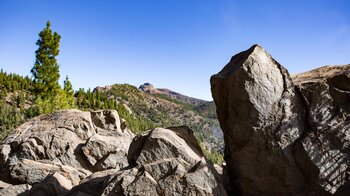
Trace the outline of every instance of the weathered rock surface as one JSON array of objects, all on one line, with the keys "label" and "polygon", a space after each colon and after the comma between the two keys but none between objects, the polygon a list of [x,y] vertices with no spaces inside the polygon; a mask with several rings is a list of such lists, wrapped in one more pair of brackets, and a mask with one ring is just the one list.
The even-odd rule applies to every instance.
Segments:
[{"label": "weathered rock surface", "polygon": [[341,193],[346,189],[348,194],[350,191],[350,109],[350,65],[345,66],[338,66],[332,67],[328,66],[297,75],[293,78],[296,88],[298,89],[306,104],[308,131],[302,139],[297,149],[302,151],[300,154],[307,157],[313,167],[313,172],[306,170],[307,173],[318,180],[312,183],[318,183],[325,190],[330,193]]},{"label": "weathered rock surface", "polygon": [[0,189],[4,189],[10,186],[11,186],[11,184],[4,182],[0,180]]},{"label": "weathered rock surface", "polygon": [[107,185],[104,189],[102,195],[226,195],[222,182],[213,166],[207,163],[199,146],[191,130],[186,127],[175,127],[170,129],[157,128],[136,137],[133,141],[130,147],[128,156],[129,164],[129,169],[121,170],[114,175],[109,181]]},{"label": "weathered rock surface", "polygon": [[109,181],[113,175],[119,171],[120,170],[114,169],[109,169],[111,170],[107,170],[96,172],[92,174],[83,180],[82,180],[78,186],[73,187],[73,189],[66,195],[69,196],[79,196],[83,195],[88,196],[101,195],[102,191]]},{"label": "weathered rock surface", "polygon": [[76,169],[69,166],[47,161],[35,161],[26,159],[22,159],[17,162],[11,169],[10,174],[12,182],[19,183],[27,183],[32,185],[38,183],[42,181],[50,174],[54,172],[61,173],[59,174],[66,176],[70,180],[73,185],[77,185],[83,179],[91,173],[90,171],[82,169]]},{"label": "weathered rock surface", "polygon": [[31,189],[31,185],[27,184],[21,184],[19,185],[13,185],[8,187],[4,189],[1,189],[0,191],[0,195],[7,196],[14,196],[23,195],[27,195],[28,191]]},{"label": "weathered rock surface", "polygon": [[225,145],[225,160],[227,164],[228,175],[237,192],[244,195],[315,195],[342,194],[349,190],[350,165],[349,158],[350,130],[350,90],[349,67],[329,67],[291,77],[286,69],[277,62],[260,46],[254,45],[249,49],[232,57],[231,61],[217,74],[212,76],[211,81],[212,94],[217,107],[217,112],[221,127],[224,133]]},{"label": "weathered rock surface", "polygon": [[56,195],[60,196],[65,195],[71,190],[73,186],[70,180],[63,176],[59,173],[55,172],[54,174],[50,175],[47,176],[43,181],[38,184],[36,184],[29,190],[27,195],[34,196],[54,195]]},{"label": "weathered rock surface", "polygon": [[[117,112],[108,110],[91,112],[84,112],[77,110],[65,110],[46,115],[40,116],[30,120],[20,126],[8,137],[3,142],[0,147],[0,152],[1,180],[13,184],[19,184],[24,183],[32,185],[41,183],[41,187],[35,186],[36,192],[41,191],[50,194],[55,190],[58,195],[62,191],[57,184],[61,184],[63,177],[70,182],[64,186],[67,191],[73,186],[78,185],[81,181],[94,172],[111,168],[121,168],[127,166],[127,155],[129,146],[134,136],[123,123]],[[42,187],[54,187],[47,189],[42,188]],[[49,175],[51,178],[47,179]]]},{"label": "weathered rock surface", "polygon": [[99,171],[97,170],[102,170],[114,168],[122,168],[128,165],[127,160],[124,158],[127,156],[127,152],[131,141],[126,142],[124,137],[107,136],[103,136],[96,134],[89,138],[85,145],[82,149],[84,154],[87,158],[90,164],[93,165],[94,170]]}]

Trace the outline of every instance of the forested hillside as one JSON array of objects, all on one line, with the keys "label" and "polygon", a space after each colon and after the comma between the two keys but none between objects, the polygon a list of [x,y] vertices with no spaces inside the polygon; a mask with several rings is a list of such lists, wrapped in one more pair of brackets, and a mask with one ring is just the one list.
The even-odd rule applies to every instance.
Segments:
[{"label": "forested hillside", "polygon": [[32,80],[28,77],[24,77],[14,74],[9,74],[1,70],[0,75],[0,140],[1,140],[18,125],[26,119],[38,115],[34,112],[33,114],[33,109],[31,106],[31,93],[33,89],[33,84]]}]

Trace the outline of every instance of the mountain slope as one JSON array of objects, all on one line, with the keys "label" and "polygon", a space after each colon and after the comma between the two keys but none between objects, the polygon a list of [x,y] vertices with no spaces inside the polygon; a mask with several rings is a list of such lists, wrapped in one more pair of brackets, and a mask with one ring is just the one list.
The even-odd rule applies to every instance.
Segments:
[{"label": "mountain slope", "polygon": [[106,96],[127,108],[133,114],[149,120],[159,127],[165,127],[181,125],[186,125],[193,129],[197,138],[202,141],[203,141],[207,148],[212,149],[221,149],[223,146],[223,136],[218,122],[216,117],[215,106],[213,102],[209,102],[202,100],[185,96],[170,90],[165,91],[154,88],[152,85],[143,85],[138,89],[132,85],[124,84],[114,84],[116,85],[95,88],[94,91]]}]

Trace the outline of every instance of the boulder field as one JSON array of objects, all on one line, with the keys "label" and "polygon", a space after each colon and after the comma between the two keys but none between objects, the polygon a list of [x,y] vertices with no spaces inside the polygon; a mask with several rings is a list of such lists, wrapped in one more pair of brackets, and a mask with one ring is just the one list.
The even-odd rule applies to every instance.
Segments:
[{"label": "boulder field", "polygon": [[186,127],[157,128],[136,136],[127,128],[124,120],[120,118],[117,112],[108,110],[89,112],[84,112],[77,110],[63,110],[47,115],[43,115],[32,119],[20,126],[1,143],[0,150],[0,195],[92,195],[222,195],[226,195],[221,177],[213,165],[204,158],[203,153],[190,129]]}]

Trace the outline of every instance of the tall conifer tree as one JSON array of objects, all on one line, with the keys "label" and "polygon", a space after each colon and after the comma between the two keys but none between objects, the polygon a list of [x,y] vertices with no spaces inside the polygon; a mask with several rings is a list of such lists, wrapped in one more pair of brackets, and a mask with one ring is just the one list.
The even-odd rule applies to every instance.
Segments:
[{"label": "tall conifer tree", "polygon": [[58,82],[60,76],[59,71],[59,66],[57,63],[56,57],[59,53],[59,44],[61,36],[57,32],[52,32],[51,27],[50,21],[48,21],[45,28],[39,33],[39,38],[36,43],[39,47],[36,51],[36,58],[35,63],[31,71],[34,77],[35,91],[36,95],[43,99],[51,99],[55,97],[60,89],[60,86]]}]

